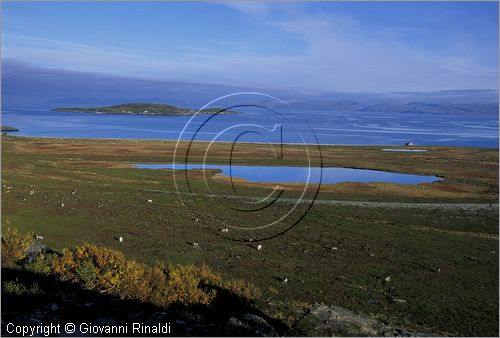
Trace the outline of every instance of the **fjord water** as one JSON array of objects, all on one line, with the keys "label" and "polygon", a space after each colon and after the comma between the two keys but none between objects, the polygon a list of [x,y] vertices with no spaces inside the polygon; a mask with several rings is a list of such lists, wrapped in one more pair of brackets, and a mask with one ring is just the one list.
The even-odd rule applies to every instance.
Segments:
[{"label": "fjord water", "polygon": [[234,178],[242,178],[250,181],[257,182],[290,183],[314,183],[333,184],[347,182],[357,182],[364,183],[377,182],[407,184],[431,183],[440,180],[437,176],[412,175],[373,170],[345,168],[323,168],[321,173],[321,168],[317,167],[267,166],[243,166],[239,165],[195,164],[176,165],[172,164],[139,164],[134,166],[143,169],[165,169],[188,170],[197,169],[208,170],[212,169],[220,170],[223,175]]},{"label": "fjord water", "polygon": [[[220,131],[236,125],[261,124],[270,129],[277,124],[282,125],[282,135],[284,143],[315,143],[315,137],[320,144],[365,144],[398,145],[410,142],[420,145],[484,147],[498,148],[498,115],[490,115],[419,113],[394,113],[344,112],[293,110],[283,112],[277,117],[251,111],[247,111],[237,115],[220,115],[207,122],[207,116],[196,117],[187,129],[182,138],[189,139],[195,135],[194,140],[212,140]],[[65,112],[57,112],[46,109],[2,109],[2,124],[16,127],[21,131],[14,135],[45,137],[98,138],[149,139],[177,139],[191,116],[159,116],[125,115]],[[280,142],[276,139],[266,140],[260,133],[246,133],[240,141],[249,142]],[[241,128],[228,131],[218,137],[218,141],[233,141],[241,132]],[[302,139],[301,135],[310,136]]]}]

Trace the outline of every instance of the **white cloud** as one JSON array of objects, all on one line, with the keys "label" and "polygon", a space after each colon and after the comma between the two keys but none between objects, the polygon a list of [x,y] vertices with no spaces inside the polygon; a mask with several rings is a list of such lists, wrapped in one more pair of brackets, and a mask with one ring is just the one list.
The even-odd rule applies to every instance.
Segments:
[{"label": "white cloud", "polygon": [[270,4],[262,1],[228,1],[220,3],[224,5],[236,9],[241,12],[246,14],[253,15],[264,16],[270,13],[271,9]]},{"label": "white cloud", "polygon": [[[181,57],[143,55],[127,50],[105,49],[68,42],[4,34],[3,57],[28,61],[34,61],[39,64],[69,69],[158,78],[207,82],[232,83],[238,85],[252,85],[264,87],[284,87],[303,88],[328,91],[376,91],[423,90],[473,88],[498,88],[498,69],[481,65],[472,56],[456,55],[452,57],[418,49],[391,37],[395,35],[386,31],[377,39],[364,36],[359,30],[355,21],[344,17],[324,17],[299,15],[285,20],[269,22],[270,29],[278,29],[301,38],[307,47],[304,55],[278,56],[264,56],[244,54],[241,50],[232,53],[225,50],[216,54],[212,51],[195,46],[186,49],[186,53]],[[235,2],[228,5],[251,15],[267,15],[270,7],[264,3]]]}]

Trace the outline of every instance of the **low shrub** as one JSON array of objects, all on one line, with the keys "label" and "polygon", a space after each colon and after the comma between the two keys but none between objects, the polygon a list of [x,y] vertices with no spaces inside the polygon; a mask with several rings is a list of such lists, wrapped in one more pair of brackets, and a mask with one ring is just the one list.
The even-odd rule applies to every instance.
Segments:
[{"label": "low shrub", "polygon": [[218,275],[210,271],[207,266],[198,267],[191,265],[177,265],[175,266],[171,266],[167,271],[167,282],[166,286],[168,291],[165,300],[168,303],[193,304],[201,304],[206,305],[211,303],[216,296],[216,290],[208,288],[218,282],[222,279]]},{"label": "low shrub", "polygon": [[37,257],[32,260],[25,263],[23,267],[31,272],[47,276],[52,274],[53,272],[54,263],[57,258],[56,254],[51,254],[47,253],[47,254],[37,256]]},{"label": "low shrub", "polygon": [[19,296],[30,295],[39,295],[43,293],[37,283],[32,283],[29,287],[22,283],[18,281],[8,281],[4,283],[3,282],[2,292],[6,294]]},{"label": "low shrub", "polygon": [[256,299],[260,298],[262,294],[261,290],[252,284],[248,282],[241,279],[236,279],[227,281],[223,284],[223,288],[226,289],[233,294],[243,299],[248,300]]},{"label": "low shrub", "polygon": [[217,296],[217,289],[224,288],[243,299],[254,299],[260,297],[260,290],[251,284],[241,280],[231,280],[224,282],[222,277],[205,265],[198,266],[190,265],[169,265],[161,263],[151,266],[126,259],[122,252],[115,250],[86,243],[73,250],[65,249],[60,257],[56,258],[53,263],[53,272],[62,279],[80,283],[87,287],[107,292],[127,298],[139,300],[161,306],[173,304],[197,305],[209,305]]},{"label": "low shrub", "polygon": [[8,266],[14,264],[14,262],[21,259],[25,257],[27,249],[30,247],[33,241],[33,233],[20,234],[16,228],[10,226],[2,230],[1,245],[1,262],[2,266]]},{"label": "low shrub", "polygon": [[100,247],[86,243],[73,250],[64,249],[61,257],[55,260],[53,265],[53,269],[55,273],[65,280],[82,283],[88,287],[99,289],[99,291],[111,291],[117,288],[122,280],[125,272],[126,262],[124,254],[119,251],[103,247]]},{"label": "low shrub", "polygon": [[[11,262],[16,261],[29,271],[44,275],[54,275],[61,280],[78,283],[88,288],[122,297],[151,303],[160,306],[165,306],[174,304],[193,305],[209,305],[220,295],[219,291],[223,290],[246,300],[254,299],[260,297],[260,290],[251,284],[241,280],[232,280],[224,281],[221,275],[214,272],[206,265],[197,266],[193,265],[170,265],[161,262],[151,266],[131,260],[127,260],[123,253],[119,251],[86,243],[73,249],[63,249],[61,254],[55,254],[47,253],[30,260],[19,261],[24,257],[26,250],[32,243],[32,234],[20,235],[14,228],[7,228],[2,237],[2,265],[5,257]],[[8,284],[8,290],[20,293],[24,292],[20,285]]]},{"label": "low shrub", "polygon": [[117,292],[124,297],[129,298],[133,298],[143,302],[147,301],[151,301],[152,296],[151,295],[152,290],[155,289],[153,281],[156,281],[157,284],[162,284],[164,277],[162,271],[157,272],[153,278],[152,275],[152,268],[132,260],[127,260],[125,267],[125,272]]}]

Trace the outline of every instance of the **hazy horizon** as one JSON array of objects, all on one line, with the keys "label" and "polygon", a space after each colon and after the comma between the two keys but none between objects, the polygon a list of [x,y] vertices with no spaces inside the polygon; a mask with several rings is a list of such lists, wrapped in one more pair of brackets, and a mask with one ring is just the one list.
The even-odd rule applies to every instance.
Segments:
[{"label": "hazy horizon", "polygon": [[54,70],[92,73],[143,79],[249,87],[317,92],[364,92],[379,93],[399,91],[427,91],[469,89],[498,89],[498,2],[462,3],[402,3],[394,2],[374,3],[296,2],[290,3],[242,2],[220,3],[111,3],[24,3],[2,2],[2,63],[8,60]]}]

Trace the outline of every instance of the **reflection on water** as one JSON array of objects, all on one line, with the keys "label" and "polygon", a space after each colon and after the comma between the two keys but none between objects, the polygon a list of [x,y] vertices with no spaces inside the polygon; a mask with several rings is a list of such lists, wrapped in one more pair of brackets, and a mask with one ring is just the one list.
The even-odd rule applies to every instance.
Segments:
[{"label": "reflection on water", "polygon": [[309,168],[305,167],[277,166],[253,166],[206,164],[188,164],[186,165],[176,164],[175,169],[173,164],[138,164],[134,167],[146,169],[173,169],[181,170],[185,169],[189,170],[194,169],[214,169],[221,170],[223,175],[233,177],[242,178],[250,181],[257,182],[292,183],[302,183],[306,182],[315,183],[320,183],[320,177],[323,184],[332,184],[346,182],[359,182],[363,183],[374,182],[380,182],[406,184],[432,183],[441,179],[435,176],[429,176],[405,174],[373,170],[345,168],[325,168],[313,167]]}]

